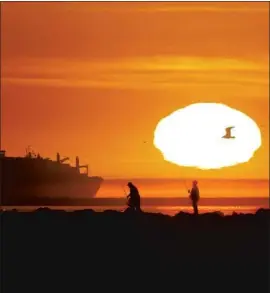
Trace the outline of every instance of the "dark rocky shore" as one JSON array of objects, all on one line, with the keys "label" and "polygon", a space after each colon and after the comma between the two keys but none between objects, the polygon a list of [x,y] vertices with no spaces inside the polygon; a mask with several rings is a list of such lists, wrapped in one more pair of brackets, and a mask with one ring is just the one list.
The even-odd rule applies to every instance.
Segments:
[{"label": "dark rocky shore", "polygon": [[70,212],[41,209],[34,212],[1,211],[2,271],[2,293],[33,292],[63,292],[67,291],[80,292],[107,292],[137,290],[148,292],[159,290],[165,292],[257,292],[269,292],[270,270],[269,266],[270,254],[270,210],[261,209],[255,214],[224,216],[218,213],[203,214],[196,217],[182,212],[173,217],[157,214],[144,213],[138,214],[107,211],[99,213],[89,210]]}]

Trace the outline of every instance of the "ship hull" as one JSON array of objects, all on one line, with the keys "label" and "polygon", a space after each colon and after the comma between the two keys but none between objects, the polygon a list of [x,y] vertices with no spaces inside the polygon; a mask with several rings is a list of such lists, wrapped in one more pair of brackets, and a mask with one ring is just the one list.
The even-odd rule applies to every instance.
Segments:
[{"label": "ship hull", "polygon": [[18,158],[9,158],[5,157],[0,160],[0,180],[1,204],[6,205],[68,205],[80,198],[91,198],[95,197],[103,181],[101,177],[89,176],[77,172],[76,169],[68,165],[57,163],[49,160],[45,160]]},{"label": "ship hull", "polygon": [[3,188],[3,205],[60,205],[68,205],[74,203],[78,204],[76,200],[83,199],[94,198],[99,190],[102,181],[97,179],[92,181],[87,184],[73,184],[75,183],[57,184],[53,185],[18,188],[15,186],[10,186],[10,188]]}]

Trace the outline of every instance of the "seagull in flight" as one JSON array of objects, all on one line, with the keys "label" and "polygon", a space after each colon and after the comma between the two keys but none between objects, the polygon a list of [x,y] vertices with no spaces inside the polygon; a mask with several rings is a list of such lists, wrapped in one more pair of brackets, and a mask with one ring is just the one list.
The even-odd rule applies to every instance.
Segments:
[{"label": "seagull in flight", "polygon": [[235,138],[235,136],[231,136],[231,129],[235,127],[233,126],[231,127],[229,127],[225,128],[226,134],[221,138],[230,139]]}]

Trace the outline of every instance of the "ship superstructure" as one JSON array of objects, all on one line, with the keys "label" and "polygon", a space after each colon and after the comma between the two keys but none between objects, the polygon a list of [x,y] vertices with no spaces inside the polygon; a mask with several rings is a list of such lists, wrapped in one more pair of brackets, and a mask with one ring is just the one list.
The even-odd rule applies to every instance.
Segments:
[{"label": "ship superstructure", "polygon": [[[78,197],[83,198],[91,198],[95,196],[99,189],[103,181],[103,178],[98,176],[88,176],[88,165],[80,165],[79,157],[76,157],[76,165],[74,166],[64,163],[70,159],[67,156],[62,158],[58,152],[54,161],[48,158],[44,158],[30,150],[28,148],[24,157],[9,157],[5,155],[5,151],[0,151],[0,158],[1,198],[3,204],[19,204],[26,201],[31,202],[31,199],[38,198],[74,198]],[[85,170],[85,172],[81,172],[81,168]]]}]

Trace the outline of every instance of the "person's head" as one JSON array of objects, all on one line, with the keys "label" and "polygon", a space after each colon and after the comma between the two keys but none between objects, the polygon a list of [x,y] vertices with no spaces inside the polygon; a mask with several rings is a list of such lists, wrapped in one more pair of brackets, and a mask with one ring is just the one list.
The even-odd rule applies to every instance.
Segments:
[{"label": "person's head", "polygon": [[195,180],[191,183],[193,183],[193,186],[197,186],[198,185],[198,181],[196,180]]},{"label": "person's head", "polygon": [[127,186],[130,188],[132,188],[134,185],[133,186],[132,182],[128,182]]}]

